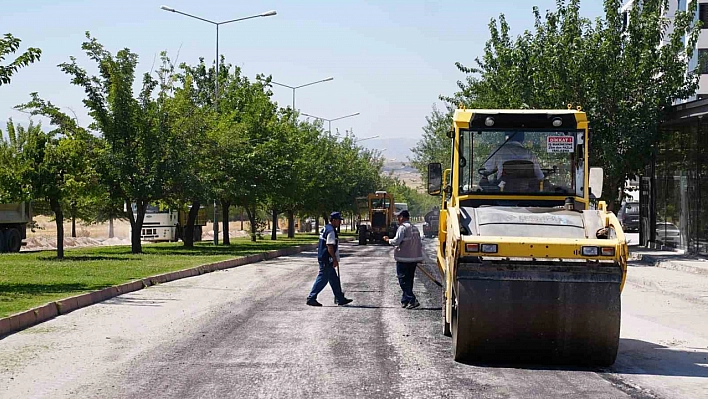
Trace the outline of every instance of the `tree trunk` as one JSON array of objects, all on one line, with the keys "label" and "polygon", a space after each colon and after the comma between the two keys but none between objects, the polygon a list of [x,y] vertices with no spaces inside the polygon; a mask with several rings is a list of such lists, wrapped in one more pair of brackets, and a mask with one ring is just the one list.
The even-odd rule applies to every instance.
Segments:
[{"label": "tree trunk", "polygon": [[109,227],[108,234],[108,238],[114,238],[114,219],[111,217],[109,220]]},{"label": "tree trunk", "polygon": [[71,235],[72,239],[77,237],[76,232],[76,207],[75,203],[72,203],[71,206]]},{"label": "tree trunk", "polygon": [[57,259],[64,259],[64,248],[63,243],[64,235],[63,222],[63,218],[64,218],[61,206],[58,200],[54,199],[50,199],[50,206],[55,215],[55,220],[57,231],[56,240],[57,238]]},{"label": "tree trunk", "polygon": [[288,221],[288,230],[287,237],[290,238],[294,238],[295,233],[294,216],[294,212],[293,210],[289,210],[287,211]]},{"label": "tree trunk", "polygon": [[276,209],[272,209],[272,225],[271,236],[271,240],[277,240],[278,221],[278,213]]},{"label": "tree trunk", "polygon": [[195,225],[196,219],[198,215],[200,207],[200,202],[196,200],[192,202],[192,206],[188,214],[186,224],[185,226],[181,226],[182,230],[182,236],[184,247],[193,248],[194,246],[194,237]]},{"label": "tree trunk", "polygon": [[229,213],[231,205],[231,201],[220,200],[223,214],[222,220],[223,230],[222,228],[223,234],[223,245],[228,246],[230,245],[229,228]]},{"label": "tree trunk", "polygon": [[147,206],[147,201],[136,201],[137,207],[137,214],[133,213],[130,201],[126,201],[129,212],[129,217],[131,224],[131,252],[134,254],[142,254],[141,231],[145,215],[145,211]]},{"label": "tree trunk", "polygon": [[251,234],[251,240],[252,242],[256,242],[256,229],[255,212],[255,208],[252,213],[251,209],[247,208],[246,209],[251,227],[250,226]]},{"label": "tree trunk", "polygon": [[623,192],[625,180],[623,175],[623,177],[611,179],[613,178],[607,179],[607,185],[606,190],[608,191],[603,190],[603,193],[610,211],[618,212],[621,206],[621,202],[620,193],[624,194]]},{"label": "tree trunk", "polygon": [[319,225],[319,217],[316,217],[315,220],[315,233],[319,233],[320,228],[319,227],[320,223]]},{"label": "tree trunk", "polygon": [[241,209],[240,226],[240,230],[243,231],[244,229],[243,221],[244,217],[244,211],[242,207]]}]

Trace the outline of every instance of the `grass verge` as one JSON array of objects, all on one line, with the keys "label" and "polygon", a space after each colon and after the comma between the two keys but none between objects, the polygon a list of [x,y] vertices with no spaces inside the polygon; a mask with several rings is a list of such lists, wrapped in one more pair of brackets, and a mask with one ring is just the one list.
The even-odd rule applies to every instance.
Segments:
[{"label": "grass verge", "polygon": [[292,239],[280,238],[276,241],[260,240],[254,243],[247,238],[231,239],[231,245],[214,247],[211,243],[204,242],[196,243],[195,248],[184,248],[181,243],[164,243],[143,245],[143,255],[133,255],[129,246],[99,247],[65,250],[65,259],[61,260],[56,259],[54,251],[0,255],[0,317],[5,317],[53,301],[154,275],[195,267],[201,265],[273,250],[317,242],[317,235],[302,234]]}]

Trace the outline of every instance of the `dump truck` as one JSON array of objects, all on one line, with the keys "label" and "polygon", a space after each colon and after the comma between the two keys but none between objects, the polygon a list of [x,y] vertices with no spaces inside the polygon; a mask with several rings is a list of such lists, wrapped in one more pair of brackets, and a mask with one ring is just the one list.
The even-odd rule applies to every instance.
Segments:
[{"label": "dump truck", "polygon": [[394,236],[397,228],[397,223],[395,219],[395,204],[393,196],[385,191],[377,191],[370,194],[366,197],[359,197],[356,199],[357,203],[357,207],[361,216],[357,223],[358,239],[359,245],[365,245],[368,243],[383,242],[383,236]]},{"label": "dump truck", "polygon": [[538,363],[607,366],[614,363],[619,345],[621,292],[626,279],[628,251],[624,233],[618,220],[602,201],[595,201],[602,196],[602,169],[588,167],[588,121],[585,111],[569,108],[565,110],[488,110],[458,109],[454,112],[453,125],[448,135],[452,143],[451,165],[444,172],[441,163],[428,164],[428,193],[442,196],[438,236],[437,264],[443,280],[443,333],[451,337],[454,360],[465,362]]},{"label": "dump truck", "polygon": [[[158,242],[164,241],[175,242],[179,240],[184,240],[184,229],[187,223],[189,209],[179,210],[163,206],[155,205],[152,204],[147,206],[141,234],[141,241]],[[195,221],[193,237],[195,242],[201,241],[203,226],[207,225],[206,209],[201,206]],[[133,204],[135,213],[137,210]]]},{"label": "dump truck", "polygon": [[32,213],[30,204],[25,202],[20,203],[0,204],[0,253],[7,252],[19,252],[23,244],[23,240],[26,239],[26,234],[27,224],[32,221]]}]

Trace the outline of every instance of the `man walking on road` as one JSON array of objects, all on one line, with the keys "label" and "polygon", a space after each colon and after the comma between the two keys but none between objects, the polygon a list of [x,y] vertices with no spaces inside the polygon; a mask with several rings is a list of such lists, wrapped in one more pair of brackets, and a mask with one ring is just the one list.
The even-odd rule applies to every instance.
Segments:
[{"label": "man walking on road", "polygon": [[422,244],[419,231],[409,220],[410,216],[408,210],[403,210],[397,214],[399,226],[395,237],[391,239],[385,235],[384,240],[390,244],[396,246],[394,253],[394,258],[396,262],[397,275],[402,292],[401,307],[409,309],[417,308],[420,304],[415,296],[413,292],[413,284],[417,263],[424,260],[423,255]]},{"label": "man walking on road", "polygon": [[319,273],[315,281],[307,300],[306,304],[310,306],[322,306],[317,300],[317,296],[324,288],[328,282],[333,291],[336,303],[341,306],[351,303],[352,299],[345,298],[341,288],[341,282],[336,270],[339,266],[339,259],[338,238],[336,228],[341,225],[342,217],[340,212],[332,212],[330,216],[330,223],[324,226],[319,237],[318,252]]}]

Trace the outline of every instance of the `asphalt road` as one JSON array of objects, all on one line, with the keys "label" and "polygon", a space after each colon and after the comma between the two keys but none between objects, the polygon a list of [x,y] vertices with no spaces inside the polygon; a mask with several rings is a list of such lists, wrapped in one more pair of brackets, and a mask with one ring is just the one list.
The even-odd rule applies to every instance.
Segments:
[{"label": "asphalt road", "polygon": [[[489,398],[708,398],[708,277],[633,264],[623,296],[622,339],[617,363],[609,369],[583,369],[512,365],[493,367],[455,363],[451,356],[451,339],[442,335],[440,289],[419,271],[414,288],[423,306],[413,310],[401,309],[391,247],[359,246],[349,242],[342,246],[342,279],[347,296],[356,300],[348,307],[335,307],[329,286],[319,297],[322,309],[305,306],[305,299],[317,272],[314,252],[291,256],[155,286],[76,311],[0,340],[0,398],[233,398],[244,397]],[[436,277],[432,257],[436,241],[425,239],[429,260],[424,266]]]}]

